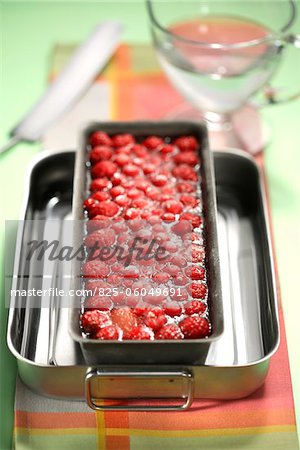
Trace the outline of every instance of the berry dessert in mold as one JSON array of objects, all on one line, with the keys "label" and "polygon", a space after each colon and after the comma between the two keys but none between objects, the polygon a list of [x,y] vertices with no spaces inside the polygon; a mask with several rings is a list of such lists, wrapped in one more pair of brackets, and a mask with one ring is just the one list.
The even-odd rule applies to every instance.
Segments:
[{"label": "berry dessert in mold", "polygon": [[[203,216],[200,168],[199,144],[194,136],[185,135],[174,138],[157,136],[145,136],[139,139],[129,133],[110,135],[100,130],[90,134],[88,145],[88,172],[90,180],[89,189],[83,205],[87,221],[84,242],[87,257],[82,266],[83,286],[93,294],[83,298],[80,326],[84,337],[102,340],[167,340],[204,339],[212,333],[209,315],[207,275],[205,248],[205,225]],[[125,252],[119,260],[116,252],[112,251],[117,247]],[[103,248],[110,257],[101,258]],[[164,257],[156,258],[159,248]],[[142,243],[144,247],[134,247],[136,242]],[[126,253],[130,260],[125,263]],[[142,256],[148,252],[148,258]],[[134,248],[132,255],[129,248]]]}]

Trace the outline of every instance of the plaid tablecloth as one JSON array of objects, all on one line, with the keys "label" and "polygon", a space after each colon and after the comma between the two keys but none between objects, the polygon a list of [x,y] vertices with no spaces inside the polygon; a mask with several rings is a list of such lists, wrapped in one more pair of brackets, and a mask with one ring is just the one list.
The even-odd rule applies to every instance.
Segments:
[{"label": "plaid tablecloth", "polygon": [[[93,412],[82,402],[63,401],[45,398],[30,392],[19,379],[17,383],[15,406],[15,446],[16,450],[138,450],[188,450],[192,449],[215,450],[237,449],[252,450],[298,450],[293,399],[283,317],[280,306],[281,341],[279,349],[272,359],[268,376],[264,386],[248,398],[232,401],[218,401],[200,400],[195,402],[192,409],[186,412]],[[161,118],[173,107],[183,101],[170,85],[159,69],[151,48],[143,45],[122,45],[113,59],[96,83],[103,88],[104,98],[109,98],[109,104],[99,106],[99,114],[102,107],[102,117],[107,117],[112,119]],[[52,76],[56,75],[70,54],[71,47],[57,46],[54,55]],[[259,162],[263,167],[263,157],[259,157]]]}]

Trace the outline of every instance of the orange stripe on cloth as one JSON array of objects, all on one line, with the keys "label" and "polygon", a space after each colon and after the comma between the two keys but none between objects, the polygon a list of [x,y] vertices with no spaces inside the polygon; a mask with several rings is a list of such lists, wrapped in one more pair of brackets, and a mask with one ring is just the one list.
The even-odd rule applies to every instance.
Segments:
[{"label": "orange stripe on cloth", "polygon": [[15,415],[15,425],[20,428],[24,427],[37,428],[47,428],[47,427],[59,429],[60,428],[94,428],[96,425],[96,421],[95,416],[93,412],[89,413],[63,412],[32,412],[16,410]]}]

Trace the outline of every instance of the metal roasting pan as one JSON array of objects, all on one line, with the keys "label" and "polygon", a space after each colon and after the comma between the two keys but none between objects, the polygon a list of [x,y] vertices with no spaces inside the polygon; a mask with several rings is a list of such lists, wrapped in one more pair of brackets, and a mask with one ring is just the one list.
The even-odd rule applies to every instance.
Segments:
[{"label": "metal roasting pan", "polygon": [[[81,345],[85,359],[88,364],[159,364],[199,364],[204,362],[211,343],[220,337],[223,331],[223,315],[216,220],[215,186],[213,168],[213,162],[207,140],[207,131],[204,125],[192,122],[139,122],[106,122],[90,124],[83,133],[82,140],[76,156],[73,206],[74,218],[79,227],[75,234],[75,247],[83,240],[84,228],[81,222],[84,218],[82,203],[88,192],[89,180],[89,175],[86,164],[88,160],[87,144],[91,132],[98,130],[106,131],[109,135],[128,132],[133,134],[137,140],[150,135],[175,138],[181,135],[194,135],[200,144],[200,180],[202,191],[205,237],[206,235],[206,246],[208,277],[208,304],[212,326],[212,333],[208,338],[202,339],[171,341],[101,341],[94,339],[87,339],[82,336],[79,325],[80,299],[74,299],[74,307],[71,311],[70,318],[70,332],[73,338]],[[75,284],[80,290],[81,280],[78,276],[81,272],[80,261],[74,261],[73,271]]]},{"label": "metal roasting pan", "polygon": [[[8,346],[17,360],[19,374],[24,383],[37,393],[56,398],[85,400],[94,409],[185,409],[191,405],[193,398],[236,399],[249,395],[262,385],[267,375],[270,359],[278,347],[279,333],[273,266],[263,188],[258,168],[254,160],[241,151],[214,152],[214,160],[218,206],[218,225],[224,317],[224,332],[218,339],[211,343],[205,362],[199,365],[179,364],[126,364],[119,365],[103,364],[89,366],[85,362],[80,345],[71,338],[68,332],[68,308],[54,309],[56,316],[53,321],[53,308],[33,308],[29,311],[18,304],[18,298],[12,298],[7,331]],[[60,218],[63,228],[71,214],[75,152],[46,153],[39,155],[32,165],[28,176],[22,218],[50,220]],[[30,239],[35,230],[26,221],[19,234],[18,239]],[[18,275],[22,276],[21,255],[17,248],[14,267],[19,269]],[[109,405],[100,400],[113,398],[124,399],[117,405]],[[151,407],[150,399],[156,399]]]}]

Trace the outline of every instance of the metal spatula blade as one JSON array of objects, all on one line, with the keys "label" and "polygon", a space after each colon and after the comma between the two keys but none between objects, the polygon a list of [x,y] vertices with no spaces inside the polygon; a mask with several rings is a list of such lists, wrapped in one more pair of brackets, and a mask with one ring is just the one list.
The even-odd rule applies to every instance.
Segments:
[{"label": "metal spatula blade", "polygon": [[123,28],[122,24],[118,22],[111,21],[100,23],[86,41],[78,48],[69,62],[55,81],[49,87],[42,97],[32,108],[19,124],[10,132],[11,138],[9,142],[0,148],[0,154],[6,151],[20,141],[35,141],[40,139],[49,127],[65,113],[70,107],[74,105],[97,75],[104,67],[112,55],[115,51],[119,44]]}]

